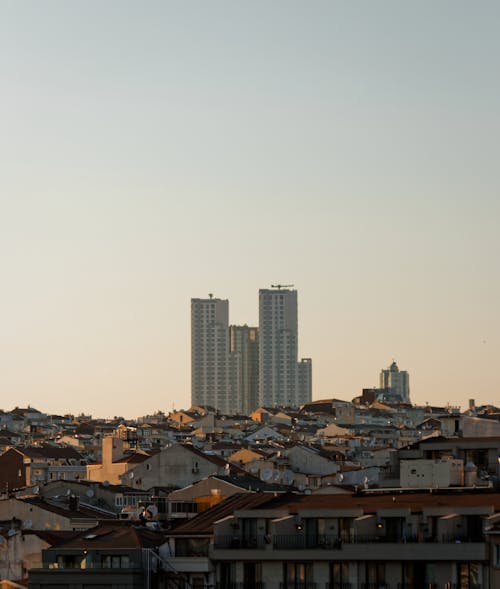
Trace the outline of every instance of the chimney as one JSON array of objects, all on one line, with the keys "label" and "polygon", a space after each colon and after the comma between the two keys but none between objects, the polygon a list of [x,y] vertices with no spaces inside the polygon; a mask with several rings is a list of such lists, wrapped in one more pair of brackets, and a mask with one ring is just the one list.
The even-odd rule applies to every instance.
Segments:
[{"label": "chimney", "polygon": [[102,461],[103,465],[109,465],[116,460],[124,456],[124,442],[122,439],[111,436],[105,436],[102,441]]}]

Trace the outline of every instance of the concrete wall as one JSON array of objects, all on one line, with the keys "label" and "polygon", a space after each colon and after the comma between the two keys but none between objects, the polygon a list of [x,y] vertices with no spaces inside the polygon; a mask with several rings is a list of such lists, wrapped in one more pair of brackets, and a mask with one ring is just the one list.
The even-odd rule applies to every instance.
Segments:
[{"label": "concrete wall", "polygon": [[400,483],[401,487],[418,488],[446,487],[453,486],[462,486],[464,483],[464,466],[462,460],[444,459],[440,460],[412,460],[408,461],[404,460],[400,462]]},{"label": "concrete wall", "polygon": [[130,478],[126,475],[121,477],[121,482],[140,489],[149,489],[155,486],[176,486],[182,488],[211,475],[222,474],[224,470],[205,458],[194,453],[180,445],[172,445],[139,464],[133,465],[133,477]]}]

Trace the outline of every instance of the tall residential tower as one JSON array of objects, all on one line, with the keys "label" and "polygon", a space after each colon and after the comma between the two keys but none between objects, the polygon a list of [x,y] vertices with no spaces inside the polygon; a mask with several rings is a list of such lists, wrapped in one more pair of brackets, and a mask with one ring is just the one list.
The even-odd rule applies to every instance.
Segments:
[{"label": "tall residential tower", "polygon": [[298,326],[297,291],[281,287],[259,290],[259,334],[260,338],[259,361],[259,398],[261,406],[274,406],[279,405],[296,407],[311,400],[311,392],[310,388],[312,365],[310,361],[301,370],[301,376],[299,380],[298,351]]},{"label": "tall residential tower", "polygon": [[233,388],[237,391],[238,405],[238,412],[248,415],[259,406],[258,392],[259,384],[259,336],[257,327],[250,327],[247,325],[231,325],[229,328],[230,352],[230,360],[232,369],[231,378],[238,379]]},{"label": "tall residential tower", "polygon": [[395,361],[394,360],[388,369],[382,369],[380,376],[380,389],[383,389],[388,399],[405,403],[410,403],[409,376],[408,371],[400,371]]},{"label": "tall residential tower", "polygon": [[211,294],[208,299],[191,298],[191,401],[193,405],[214,407],[224,412],[229,412],[228,362],[229,344],[228,328],[229,324],[229,305],[228,300],[213,298]]}]

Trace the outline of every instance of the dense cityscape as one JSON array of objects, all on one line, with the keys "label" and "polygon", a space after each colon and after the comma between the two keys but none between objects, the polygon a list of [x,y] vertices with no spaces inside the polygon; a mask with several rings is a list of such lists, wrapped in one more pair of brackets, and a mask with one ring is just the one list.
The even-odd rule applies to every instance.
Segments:
[{"label": "dense cityscape", "polygon": [[312,399],[312,359],[298,360],[298,291],[279,285],[259,291],[259,326],[229,325],[228,301],[212,297],[191,300],[192,406],[184,410],[161,411],[131,419],[104,419],[86,415],[52,415],[31,406],[0,411],[0,574],[2,588],[94,587],[226,589],[327,589],[494,588],[500,583],[500,408],[470,399],[468,408],[412,404],[409,371],[400,370],[395,360],[379,372],[379,388],[364,388],[354,399]]},{"label": "dense cityscape", "polygon": [[270,2],[145,0],[0,0],[0,272],[0,589],[500,589],[500,229],[500,63],[500,2],[276,0]]}]

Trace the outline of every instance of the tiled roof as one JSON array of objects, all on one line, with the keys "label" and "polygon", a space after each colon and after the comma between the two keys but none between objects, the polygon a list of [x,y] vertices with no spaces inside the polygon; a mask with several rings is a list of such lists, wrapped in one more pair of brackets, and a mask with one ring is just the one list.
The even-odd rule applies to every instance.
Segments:
[{"label": "tiled roof", "polygon": [[83,549],[92,550],[115,549],[128,549],[151,548],[158,546],[165,541],[163,534],[155,532],[143,526],[138,526],[129,522],[118,521],[113,523],[109,522],[101,524],[94,528],[81,532],[75,537],[59,545],[60,548],[69,549]]},{"label": "tiled roof", "polygon": [[114,464],[121,463],[139,463],[143,462],[151,457],[151,455],[146,453],[138,452],[133,453],[125,456],[117,460],[113,461]]},{"label": "tiled roof", "polygon": [[273,492],[282,492],[289,491],[289,487],[283,485],[264,482],[257,478],[248,474],[246,475],[231,476],[215,475],[209,478],[220,480],[241,488],[252,491]]},{"label": "tiled roof", "polygon": [[214,522],[233,514],[235,510],[257,508],[269,502],[273,499],[273,495],[268,493],[238,493],[228,498],[211,508],[175,528],[170,535],[212,535]]},{"label": "tiled roof", "polygon": [[82,460],[83,456],[72,447],[57,446],[49,445],[43,445],[41,446],[18,446],[16,449],[27,457],[34,459],[42,458],[49,459],[71,459]]},{"label": "tiled roof", "polygon": [[315,494],[309,495],[279,496],[271,501],[265,508],[282,507],[286,501],[287,508],[292,513],[302,509],[325,509],[362,508],[365,513],[373,513],[380,509],[409,508],[413,512],[421,512],[424,508],[439,507],[447,507],[454,508],[492,505],[496,510],[500,510],[500,492],[474,492],[468,493],[462,490],[442,490],[430,492],[405,492],[396,490],[392,492],[354,494],[350,495],[325,495]]},{"label": "tiled roof", "polygon": [[114,519],[115,516],[107,515],[101,510],[98,511],[88,506],[79,505],[77,509],[70,509],[62,504],[56,504],[52,502],[46,501],[38,497],[28,497],[24,498],[19,498],[16,500],[26,503],[67,518],[80,518],[101,520],[106,519]]},{"label": "tiled roof", "polygon": [[57,546],[75,537],[81,533],[79,532],[71,531],[37,530],[23,530],[23,535],[35,535],[40,538],[46,542],[51,546]]}]

